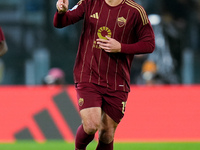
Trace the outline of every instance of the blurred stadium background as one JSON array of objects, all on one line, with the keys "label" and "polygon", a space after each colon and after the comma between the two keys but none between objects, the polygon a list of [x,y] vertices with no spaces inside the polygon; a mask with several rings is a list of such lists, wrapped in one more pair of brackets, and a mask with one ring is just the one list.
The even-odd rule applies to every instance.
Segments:
[{"label": "blurred stadium background", "polygon": [[[9,50],[0,60],[0,150],[20,149],[40,149],[29,141],[13,143],[19,140],[35,140],[41,142],[48,140],[61,140],[66,142],[48,142],[42,149],[48,149],[54,145],[61,146],[73,141],[75,129],[80,122],[76,107],[75,96],[73,85],[73,66],[75,59],[78,46],[78,42],[82,27],[82,21],[76,24],[63,29],[55,29],[53,26],[53,17],[56,10],[55,5],[57,0],[0,0],[0,25],[4,32]],[[134,0],[144,7],[148,14],[156,36],[156,48],[153,54],[149,55],[139,55],[135,57],[131,70],[132,96],[128,99],[136,99],[129,104],[135,108],[134,101],[138,107],[137,111],[132,111],[132,107],[127,108],[127,117],[117,133],[118,142],[128,142],[136,145],[121,149],[154,149],[165,150],[178,149],[182,150],[187,149],[195,150],[200,149],[200,129],[199,131],[200,122],[198,118],[200,114],[199,105],[200,107],[200,67],[200,0]],[[155,91],[159,91],[146,98],[142,95],[143,91]],[[65,87],[43,87],[44,84],[55,84],[65,84]],[[128,136],[129,132],[123,134],[124,128],[131,129],[136,136]],[[71,9],[79,0],[69,0]],[[144,114],[154,115],[155,119],[148,119],[148,115]],[[50,129],[56,131],[49,134]],[[141,130],[143,136],[138,136]],[[171,132],[179,130],[176,134]],[[125,126],[128,122],[132,125]],[[64,146],[63,149],[70,149]],[[159,83],[159,87],[154,85]],[[153,123],[150,127],[145,127]],[[156,130],[156,135],[152,133]],[[146,120],[142,121],[143,116]],[[60,131],[65,132],[60,134]],[[74,122],[73,117],[76,118]],[[167,131],[161,132],[166,129]]]}]

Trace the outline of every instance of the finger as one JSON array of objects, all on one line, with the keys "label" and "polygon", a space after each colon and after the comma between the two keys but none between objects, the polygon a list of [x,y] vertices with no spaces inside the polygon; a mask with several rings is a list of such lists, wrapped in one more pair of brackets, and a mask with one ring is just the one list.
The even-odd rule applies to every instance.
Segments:
[{"label": "finger", "polygon": [[60,1],[58,1],[57,4],[59,8],[62,8],[62,2]]},{"label": "finger", "polygon": [[97,44],[106,43],[108,43],[108,40],[102,39],[97,39]]},{"label": "finger", "polygon": [[109,47],[109,43],[103,42],[98,42],[96,43],[100,46]]},{"label": "finger", "polygon": [[67,0],[63,0],[62,4],[64,8],[65,7],[67,10],[68,8],[68,4]]},{"label": "finger", "polygon": [[108,35],[104,36],[109,40],[113,39],[112,38],[107,36]]},{"label": "finger", "polygon": [[104,49],[105,52],[111,53],[111,50],[109,49]]},{"label": "finger", "polygon": [[105,50],[110,50],[109,46],[104,44],[105,45],[99,45],[99,47]]},{"label": "finger", "polygon": [[56,6],[59,11],[60,8],[60,1],[57,1]]},{"label": "finger", "polygon": [[63,0],[59,0],[59,1],[60,6],[63,2]]},{"label": "finger", "polygon": [[104,45],[99,45],[100,48],[104,49],[108,49],[108,47]]},{"label": "finger", "polygon": [[64,3],[62,5],[66,8],[68,8],[68,5]]}]

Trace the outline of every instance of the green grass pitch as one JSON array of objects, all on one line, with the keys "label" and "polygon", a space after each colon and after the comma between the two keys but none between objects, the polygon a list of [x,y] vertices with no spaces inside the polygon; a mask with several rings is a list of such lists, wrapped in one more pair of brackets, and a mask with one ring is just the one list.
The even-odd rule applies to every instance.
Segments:
[{"label": "green grass pitch", "polygon": [[[114,150],[200,150],[200,142],[157,142],[147,143],[143,142],[139,143],[133,142],[135,143],[115,143],[114,146]],[[62,141],[50,141],[42,143],[38,143],[33,141],[18,141],[14,143],[1,143],[0,146],[0,150],[74,150],[74,143],[69,143]],[[95,150],[97,143],[95,142],[93,142],[88,145],[87,150]]]}]

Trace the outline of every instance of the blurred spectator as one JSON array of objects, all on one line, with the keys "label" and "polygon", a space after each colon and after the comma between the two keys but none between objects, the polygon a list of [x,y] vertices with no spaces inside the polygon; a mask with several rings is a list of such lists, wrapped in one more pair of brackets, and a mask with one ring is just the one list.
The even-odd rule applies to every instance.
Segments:
[{"label": "blurred spectator", "polygon": [[169,44],[166,38],[165,39],[164,30],[162,24],[162,20],[160,16],[161,15],[152,14],[150,16],[149,14],[149,19],[151,22],[155,35],[155,41],[156,47],[153,53],[149,55],[145,56],[143,56],[141,60],[143,61],[141,65],[142,65],[142,70],[138,73],[140,73],[138,77],[137,78],[136,84],[173,84],[178,83],[177,77],[176,76],[174,72],[174,62],[171,53],[170,54]]},{"label": "blurred spectator", "polygon": [[[156,47],[154,52],[150,55],[141,57],[136,57],[136,60],[133,61],[139,62],[140,67],[144,67],[145,68],[148,66],[154,68],[154,72],[150,71],[138,70],[138,73],[133,71],[132,75],[135,77],[132,77],[137,79],[131,83],[142,84],[173,84],[178,83],[178,81],[177,77],[174,72],[175,70],[176,58],[172,58],[172,53],[170,48],[170,44],[171,44],[168,38],[166,38],[165,34],[165,28],[163,25],[163,19],[160,15],[160,8],[156,10],[152,11],[151,8],[154,4],[154,8],[159,8],[155,6],[157,6],[159,3],[159,7],[161,4],[160,0],[158,4],[155,4],[152,2],[156,0],[151,0],[149,1],[141,1],[143,2],[145,7],[148,7],[150,11],[149,12],[149,19],[151,23],[154,30],[155,36]],[[136,66],[131,67],[135,69],[139,68],[137,66]],[[176,32],[173,32],[175,30],[172,30],[173,34],[176,34]],[[178,54],[181,56],[181,53]],[[171,27],[169,30],[171,31]]]},{"label": "blurred spectator", "polygon": [[134,56],[133,65],[131,67],[131,84],[143,84],[139,82],[138,81],[141,75],[142,70],[142,66],[145,61],[146,61],[147,57],[147,55],[145,54],[139,54],[141,55],[136,55]]},{"label": "blurred spectator", "polygon": [[163,13],[162,11],[163,26],[165,37],[169,44],[170,54],[171,52],[174,61],[176,74],[181,75],[182,58],[182,54],[185,48],[187,47],[191,47],[191,39],[192,41],[191,35],[191,31],[190,33],[191,26],[194,22],[194,19],[195,15],[193,14],[195,10],[196,6],[195,6],[197,1],[193,0],[163,0]]},{"label": "blurred spectator", "polygon": [[161,84],[165,84],[165,82],[163,78],[159,75],[157,71],[157,67],[155,63],[156,62],[151,61],[147,61],[149,60],[145,61],[142,67],[142,80],[144,80],[144,84],[148,85]]},{"label": "blurred spectator", "polygon": [[50,69],[47,75],[47,76],[44,77],[43,82],[44,85],[64,85],[65,83],[65,75],[63,71],[61,69],[57,68],[53,68],[51,69]]},{"label": "blurred spectator", "polygon": [[137,81],[136,84],[154,85],[161,84],[169,84],[169,82],[158,72],[158,68],[155,62],[154,62],[150,60],[146,60],[143,64],[142,66],[142,70],[141,71],[140,76],[137,77]]}]

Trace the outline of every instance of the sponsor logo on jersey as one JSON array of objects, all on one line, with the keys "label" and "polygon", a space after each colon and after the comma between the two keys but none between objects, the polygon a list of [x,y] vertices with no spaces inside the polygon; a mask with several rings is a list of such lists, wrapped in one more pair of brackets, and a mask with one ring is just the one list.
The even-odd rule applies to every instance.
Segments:
[{"label": "sponsor logo on jersey", "polygon": [[101,49],[95,40],[93,43],[93,48],[100,49]]},{"label": "sponsor logo on jersey", "polygon": [[110,29],[108,27],[104,26],[102,27],[100,27],[97,32],[98,37],[101,39],[106,39],[107,40],[106,36],[111,37],[112,34]]},{"label": "sponsor logo on jersey", "polygon": [[[110,29],[108,27],[104,26],[102,27],[100,27],[97,32],[97,34],[98,38],[107,40],[106,36],[111,37],[112,34]],[[95,40],[93,43],[93,48],[100,49],[101,49]]]},{"label": "sponsor logo on jersey", "polygon": [[95,13],[90,16],[92,18],[99,19],[99,17],[98,12]]},{"label": "sponsor logo on jersey", "polygon": [[118,25],[119,27],[123,27],[126,23],[126,19],[124,17],[120,17],[117,19]]}]

